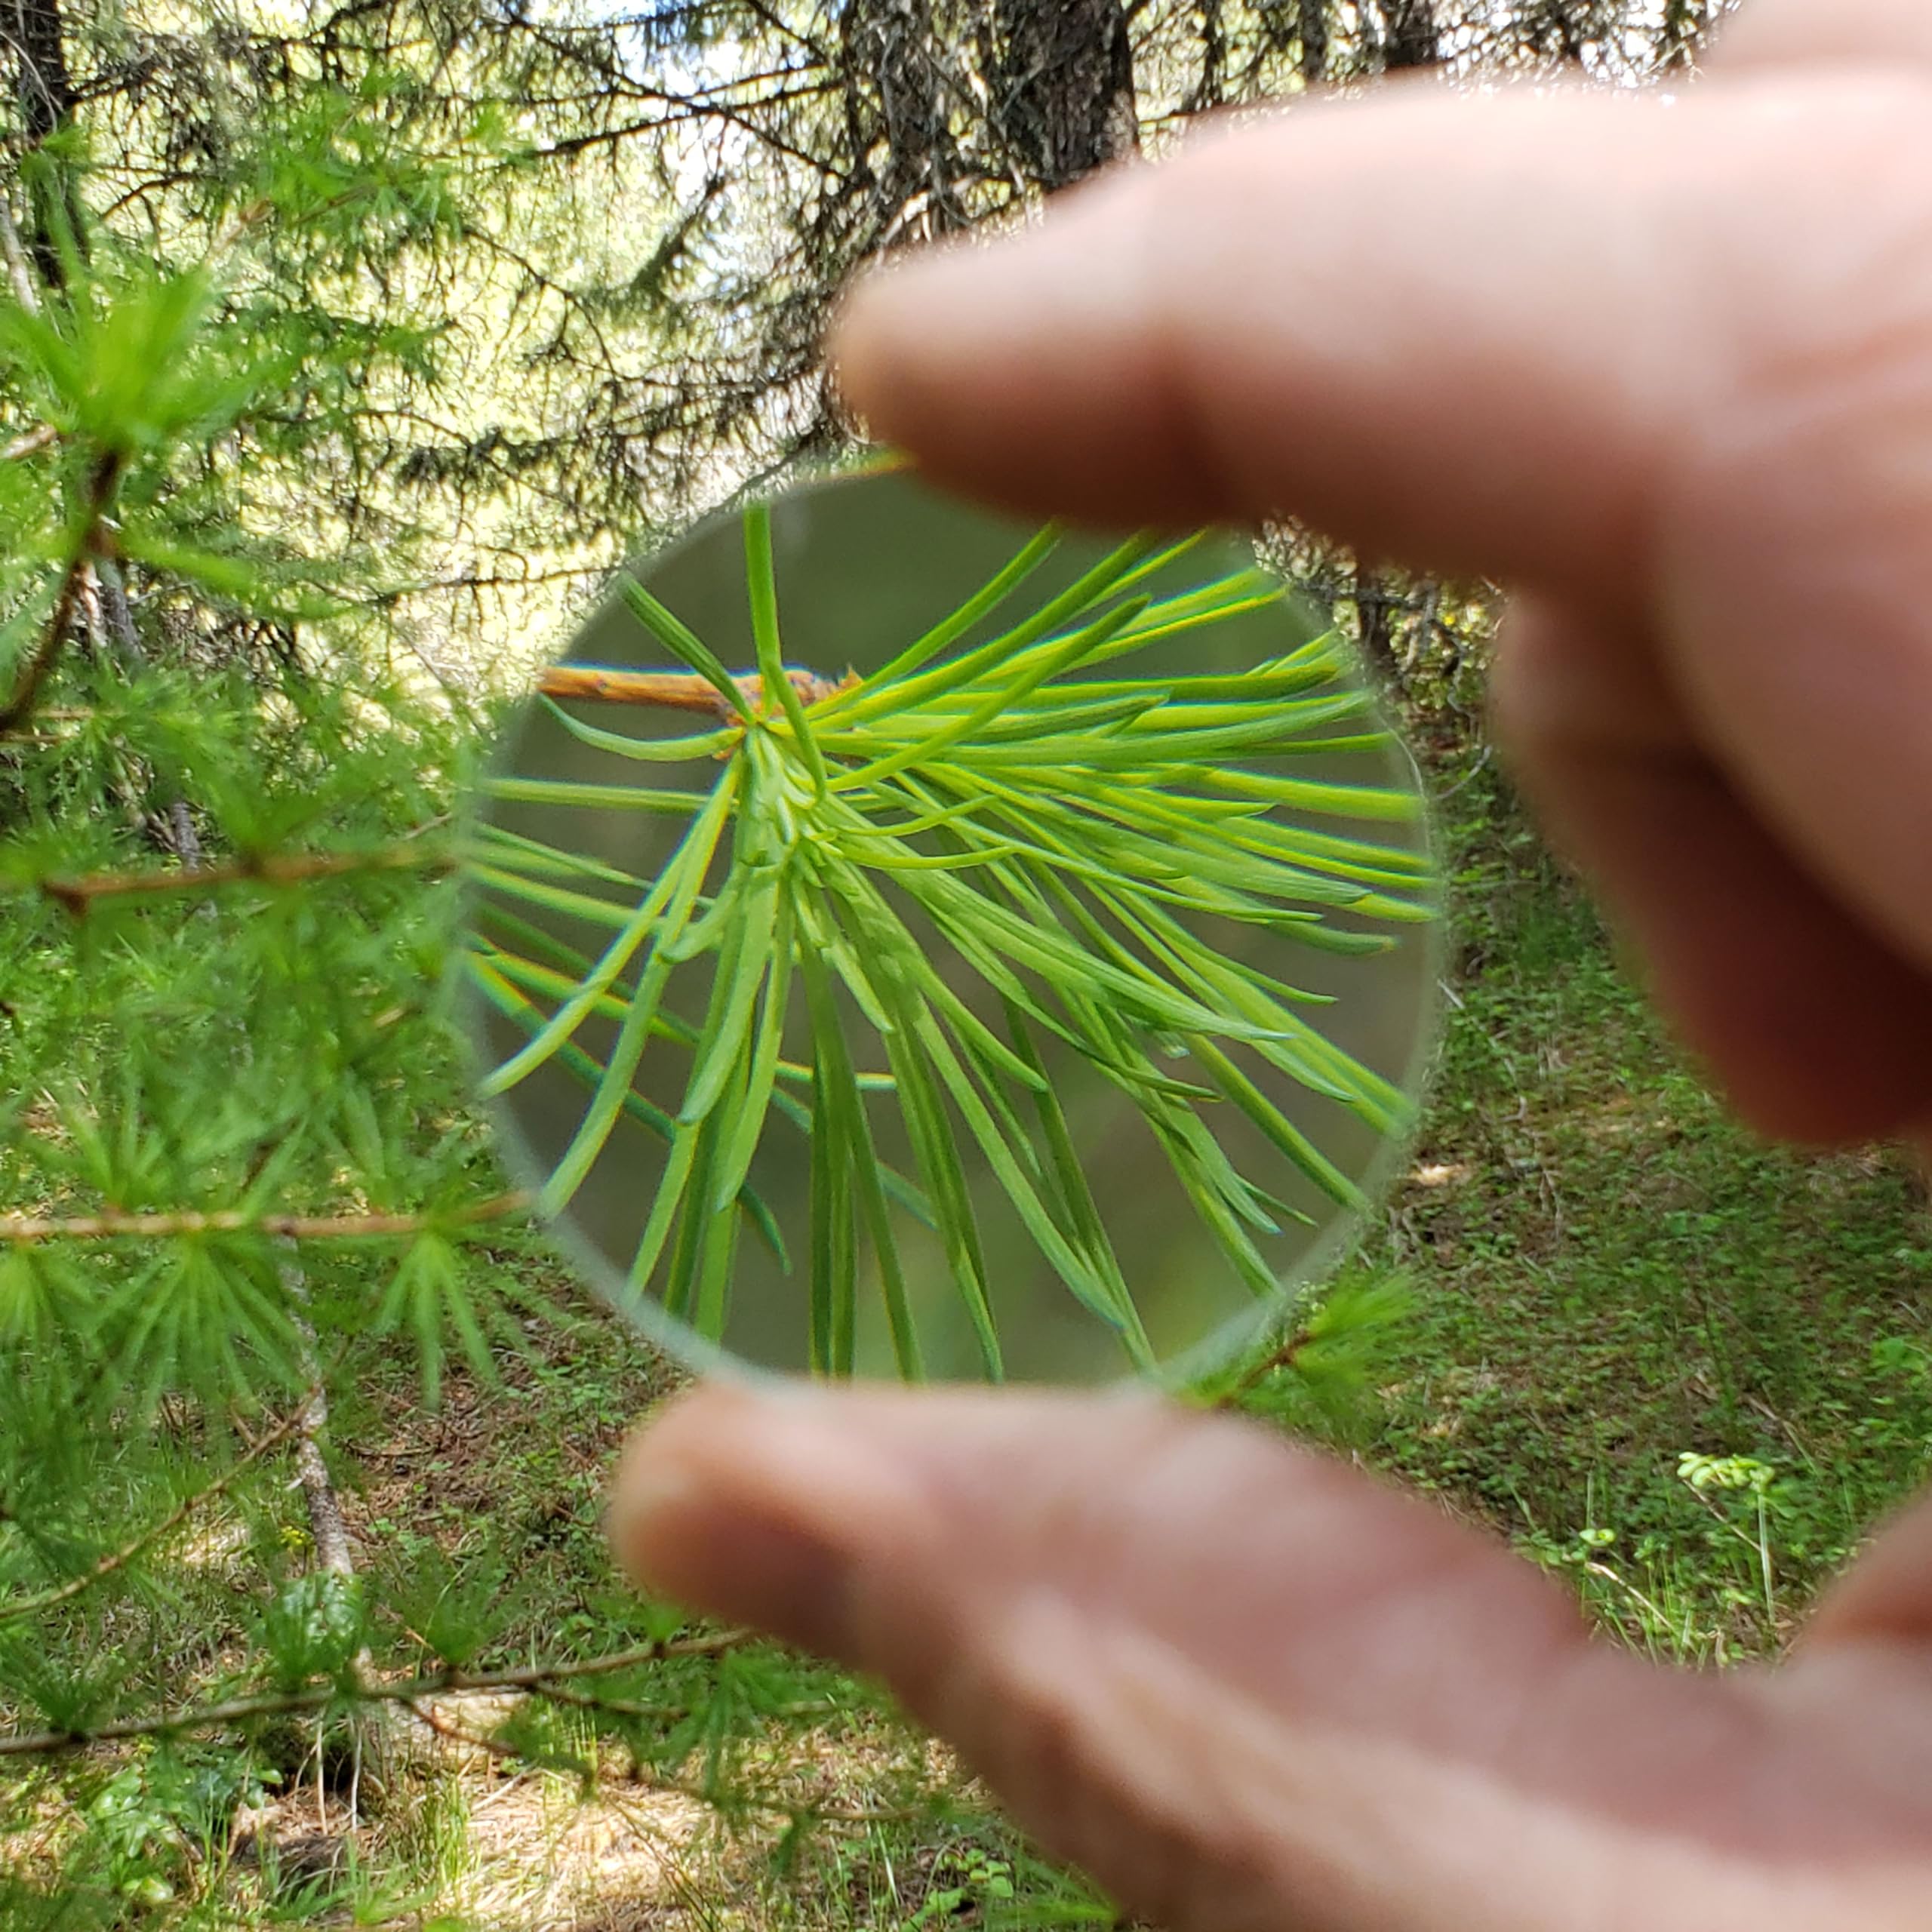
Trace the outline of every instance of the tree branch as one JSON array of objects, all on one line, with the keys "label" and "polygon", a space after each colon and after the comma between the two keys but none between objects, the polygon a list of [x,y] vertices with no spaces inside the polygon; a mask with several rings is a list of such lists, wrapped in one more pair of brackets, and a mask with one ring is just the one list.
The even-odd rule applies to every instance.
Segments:
[{"label": "tree branch", "polygon": [[400,1681],[372,1682],[349,1692],[336,1683],[213,1703],[176,1712],[114,1720],[96,1727],[0,1735],[0,1757],[54,1755],[97,1744],[148,1737],[164,1737],[221,1728],[266,1718],[323,1710],[339,1703],[369,1703],[412,1705],[417,1700],[460,1691],[521,1690],[541,1695],[548,1686],[675,1658],[718,1655],[757,1640],[756,1632],[732,1629],[700,1637],[651,1643],[620,1653],[574,1663],[540,1665],[478,1674],[454,1670]]},{"label": "tree branch", "polygon": [[441,1228],[461,1228],[514,1217],[528,1209],[531,1197],[521,1192],[506,1192],[463,1208],[439,1213],[338,1214],[335,1215],[253,1214],[238,1211],[158,1212],[59,1217],[0,1216],[0,1241],[28,1244],[52,1240],[103,1240],[129,1238],[166,1238],[205,1234],[251,1233],[286,1239],[318,1241],[408,1236]]},{"label": "tree branch", "polygon": [[0,709],[0,733],[15,728],[31,714],[40,689],[63,647],[69,620],[87,568],[101,540],[103,520],[119,482],[122,460],[118,454],[106,451],[96,460],[88,484],[82,534],[64,573],[55,602],[39,643],[21,666],[9,698]]},{"label": "tree branch", "polygon": [[99,1558],[89,1569],[59,1586],[32,1595],[0,1603],[0,1623],[39,1614],[75,1598],[127,1564],[171,1532],[197,1509],[226,1491],[254,1464],[300,1429],[313,1395],[312,1390],[294,1412],[251,1444],[245,1454],[214,1481],[185,1499],[174,1511],[117,1550]]},{"label": "tree branch", "polygon": [[1232,1387],[1226,1390],[1214,1403],[1214,1408],[1226,1411],[1237,1410],[1243,1400],[1277,1370],[1294,1367],[1301,1353],[1314,1337],[1305,1327],[1299,1328],[1272,1352],[1252,1365]]},{"label": "tree branch", "polygon": [[[547,667],[539,674],[537,688],[541,695],[555,700],[590,700],[635,706],[706,712],[731,720],[721,694],[705,678],[694,673],[660,673],[592,666],[562,665]],[[789,668],[786,673],[801,703],[809,706],[852,687],[858,681],[854,675],[841,680],[826,679],[802,668]],[[763,697],[762,679],[758,672],[741,674],[734,680],[748,699],[755,703]]]},{"label": "tree branch", "polygon": [[[42,880],[38,889],[80,917],[98,900],[116,897],[203,891],[234,884],[290,884],[365,872],[453,869],[458,861],[449,853],[406,839],[371,851],[254,856],[175,871],[112,872]],[[0,729],[5,729],[5,715],[0,715]]]}]

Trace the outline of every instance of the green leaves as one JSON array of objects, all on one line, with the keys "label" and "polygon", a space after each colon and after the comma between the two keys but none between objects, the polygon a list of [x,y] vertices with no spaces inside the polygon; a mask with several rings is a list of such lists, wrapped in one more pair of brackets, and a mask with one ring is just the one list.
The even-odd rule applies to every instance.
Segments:
[{"label": "green leaves", "polygon": [[[1264,612],[1282,592],[1259,570],[1196,565],[1201,541],[1134,537],[1024,605],[1063,540],[1044,528],[874,675],[831,691],[785,663],[769,509],[755,504],[740,522],[756,679],[740,676],[648,590],[627,583],[622,599],[652,639],[719,694],[724,728],[680,738],[630,734],[550,708],[571,738],[656,772],[691,769],[686,787],[509,774],[491,781],[494,800],[546,811],[545,838],[483,820],[475,841],[472,983],[525,1036],[486,1078],[486,1091],[512,1096],[552,1066],[580,1080],[589,1097],[544,1186],[540,1206],[563,1212],[605,1156],[620,1118],[643,1123],[663,1149],[626,1262],[630,1284],[713,1342],[728,1342],[739,1227],[767,1220],[752,1183],[764,1159],[809,1162],[801,1241],[768,1244],[806,1257],[797,1296],[801,1356],[820,1375],[853,1374],[860,1336],[875,1315],[902,1378],[928,1372],[922,1324],[933,1238],[985,1377],[1007,1373],[985,1219],[996,1212],[1135,1371],[1158,1361],[1060,1090],[1070,1066],[1098,1075],[1159,1148],[1210,1244],[1255,1297],[1273,1294],[1282,1229],[1310,1216],[1247,1164],[1271,1160],[1311,1199],[1358,1206],[1358,1183],[1284,1097],[1296,1089],[1380,1135],[1401,1131],[1407,1103],[1394,1084],[1324,1036],[1318,997],[1260,970],[1222,936],[1246,928],[1331,953],[1377,952],[1435,909],[1429,863],[1415,840],[1364,836],[1363,823],[1414,818],[1411,792],[1306,770],[1308,756],[1380,746],[1383,730],[1331,635],[1238,671],[1134,675],[1128,660]],[[635,881],[583,857],[556,826],[641,814],[690,821],[654,878]]]}]

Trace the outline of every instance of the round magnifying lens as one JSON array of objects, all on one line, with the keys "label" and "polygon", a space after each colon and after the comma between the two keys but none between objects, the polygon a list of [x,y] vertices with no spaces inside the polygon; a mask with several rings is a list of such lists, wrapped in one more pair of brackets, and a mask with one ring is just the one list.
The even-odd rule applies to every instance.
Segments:
[{"label": "round magnifying lens", "polygon": [[900,469],[874,465],[715,515],[620,579],[508,732],[470,815],[464,964],[485,1086],[511,1165],[606,1297],[693,1364],[910,1380],[1190,1380],[1252,1343],[1345,1239],[1400,1149],[1411,1121],[1437,984],[1438,894],[1419,778],[1340,641],[1232,534],[1103,538],[963,506]]}]

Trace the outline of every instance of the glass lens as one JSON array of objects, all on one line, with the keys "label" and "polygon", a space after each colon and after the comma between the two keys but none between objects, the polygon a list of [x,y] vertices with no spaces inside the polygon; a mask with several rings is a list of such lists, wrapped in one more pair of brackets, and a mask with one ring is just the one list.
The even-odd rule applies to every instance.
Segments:
[{"label": "glass lens", "polygon": [[875,469],[811,483],[709,521],[620,580],[510,730],[471,816],[466,968],[485,1085],[512,1165],[604,1294],[694,1364],[915,1380],[1192,1378],[1251,1342],[1344,1240],[1407,1132],[1437,986],[1437,894],[1416,769],[1316,611],[1263,571],[1238,537],[1118,539],[1038,528],[946,498],[902,470]]}]

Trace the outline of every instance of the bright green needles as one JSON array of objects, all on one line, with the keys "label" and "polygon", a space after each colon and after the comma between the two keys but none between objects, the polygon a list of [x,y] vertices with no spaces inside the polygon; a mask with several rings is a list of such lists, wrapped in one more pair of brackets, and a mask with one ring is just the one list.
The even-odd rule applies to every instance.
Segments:
[{"label": "bright green needles", "polygon": [[[1162,1163],[1208,1251],[1257,1302],[1275,1294],[1284,1227],[1312,1217],[1275,1165],[1312,1201],[1358,1207],[1361,1163],[1334,1158],[1291,1095],[1299,1091],[1374,1135],[1398,1134],[1409,1117],[1402,1084],[1327,1036],[1321,997],[1254,963],[1240,931],[1342,958],[1383,951],[1434,916],[1435,882],[1414,824],[1420,801],[1392,760],[1363,780],[1334,776],[1334,758],[1386,746],[1384,731],[1332,635],[1232,670],[1204,648],[1198,675],[1171,663],[1283,596],[1265,572],[1226,565],[1225,546],[1134,538],[1069,574],[1051,528],[1018,542],[956,606],[876,652],[870,676],[786,661],[786,573],[763,503],[738,519],[754,671],[740,672],[651,591],[627,586],[626,607],[685,672],[631,675],[618,696],[703,714],[685,736],[632,735],[551,703],[550,734],[599,755],[595,779],[509,774],[485,787],[494,809],[546,808],[561,826],[614,817],[663,826],[651,876],[590,855],[597,844],[485,820],[474,830],[469,974],[507,1042],[485,1084],[515,1109],[527,1082],[567,1078],[579,1097],[544,1155],[540,1205],[568,1212],[623,1122],[650,1137],[622,1257],[630,1289],[713,1343],[729,1343],[743,1230],[792,1271],[801,1365],[824,1376],[853,1374],[869,1321],[900,1377],[930,1373],[936,1272],[981,1377],[1009,1372],[1001,1297],[1021,1250],[1128,1371],[1152,1369],[1163,1352],[1095,1184],[1093,1115],[1069,1108],[1067,1067],[1100,1082]],[[759,1177],[773,1161],[809,1167],[791,1239]]]}]

